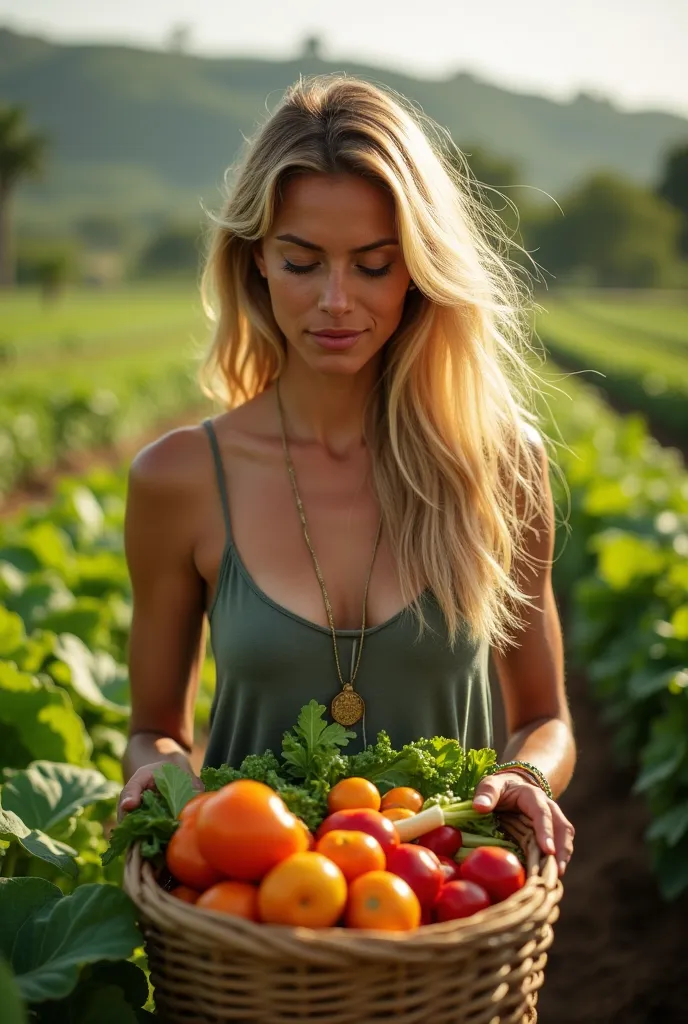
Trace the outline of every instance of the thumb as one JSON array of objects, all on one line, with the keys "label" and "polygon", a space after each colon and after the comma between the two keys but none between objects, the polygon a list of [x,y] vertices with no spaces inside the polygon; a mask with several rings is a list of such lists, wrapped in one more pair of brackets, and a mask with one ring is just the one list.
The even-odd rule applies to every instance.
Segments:
[{"label": "thumb", "polygon": [[496,775],[482,780],[476,788],[473,800],[473,806],[475,810],[481,811],[486,813],[492,811],[496,806],[504,786],[503,780],[498,779]]}]

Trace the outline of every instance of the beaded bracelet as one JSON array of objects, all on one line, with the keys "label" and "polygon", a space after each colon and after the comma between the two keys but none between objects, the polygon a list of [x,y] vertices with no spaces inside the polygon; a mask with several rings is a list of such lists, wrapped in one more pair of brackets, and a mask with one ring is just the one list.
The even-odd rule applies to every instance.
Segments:
[{"label": "beaded bracelet", "polygon": [[484,774],[491,775],[499,771],[507,770],[513,768],[521,769],[531,776],[545,793],[549,799],[553,799],[553,794],[550,786],[545,776],[539,768],[531,763],[519,760],[514,760],[490,766]]}]

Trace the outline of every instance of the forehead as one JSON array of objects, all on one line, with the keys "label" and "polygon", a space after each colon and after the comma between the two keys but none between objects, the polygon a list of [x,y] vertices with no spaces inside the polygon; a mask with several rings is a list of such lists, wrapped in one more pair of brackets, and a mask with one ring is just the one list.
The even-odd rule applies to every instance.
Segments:
[{"label": "forehead", "polygon": [[395,210],[393,198],[381,185],[357,175],[296,174],[284,184],[269,235],[292,233],[327,248],[338,247],[352,249],[372,241],[395,233]]}]

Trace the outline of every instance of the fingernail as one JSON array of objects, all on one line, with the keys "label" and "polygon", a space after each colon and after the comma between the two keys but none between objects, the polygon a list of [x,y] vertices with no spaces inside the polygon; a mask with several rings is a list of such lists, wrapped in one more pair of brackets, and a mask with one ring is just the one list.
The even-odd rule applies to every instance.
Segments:
[{"label": "fingernail", "polygon": [[546,849],[548,853],[553,854],[556,852],[556,848],[554,842],[551,838],[548,838],[545,843]]},{"label": "fingernail", "polygon": [[492,800],[486,795],[478,795],[474,800],[474,806],[486,808],[491,806]]},{"label": "fingernail", "polygon": [[561,860],[560,862],[559,860],[559,873],[561,877],[564,873],[565,873],[567,865],[565,861]]}]

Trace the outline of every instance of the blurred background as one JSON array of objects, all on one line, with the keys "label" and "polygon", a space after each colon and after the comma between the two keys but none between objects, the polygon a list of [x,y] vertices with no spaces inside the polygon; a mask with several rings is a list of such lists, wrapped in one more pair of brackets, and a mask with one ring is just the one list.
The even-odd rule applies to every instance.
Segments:
[{"label": "blurred background", "polygon": [[[542,1024],[668,1024],[685,1020],[683,939],[688,908],[688,280],[688,7],[683,0],[584,0],[564,7],[539,0],[493,4],[388,2],[223,4],[200,0],[95,5],[77,0],[24,0],[22,7],[0,0],[0,660],[33,674],[37,691],[62,688],[70,722],[52,729],[50,755],[42,733],[26,730],[26,707],[0,698],[0,766],[20,769],[41,756],[93,766],[117,781],[127,716],[126,637],[131,608],[121,537],[126,470],[133,453],[163,432],[212,412],[194,377],[207,335],[197,288],[208,210],[218,207],[224,171],[297,76],[341,71],[392,87],[449,131],[512,237],[538,264],[534,321],[543,428],[555,441],[553,482],[560,522],[555,578],[566,640],[568,681],[579,746],[578,774],[562,802],[579,833],[541,1003]],[[198,709],[199,757],[213,689],[212,662],[206,661]]]}]

